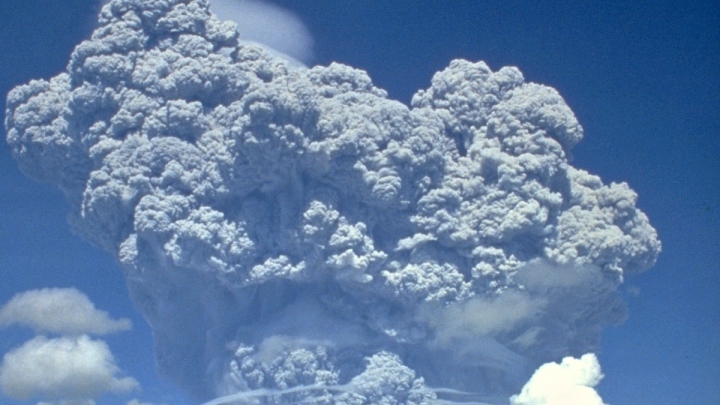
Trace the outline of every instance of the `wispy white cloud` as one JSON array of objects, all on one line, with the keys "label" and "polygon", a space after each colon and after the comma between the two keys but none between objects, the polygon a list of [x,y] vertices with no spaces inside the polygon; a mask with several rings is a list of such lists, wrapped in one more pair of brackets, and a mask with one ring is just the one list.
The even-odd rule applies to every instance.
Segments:
[{"label": "wispy white cloud", "polygon": [[77,400],[64,400],[53,402],[38,402],[37,405],[94,405],[96,404],[94,400],[86,399],[79,399]]},{"label": "wispy white cloud", "polygon": [[594,389],[603,377],[600,366],[595,355],[590,353],[584,355],[579,359],[568,357],[564,358],[561,363],[548,363],[543,365],[536,371],[520,393],[510,398],[511,405],[604,405],[603,400]]},{"label": "wispy white cloud", "polygon": [[477,297],[455,305],[444,308],[437,308],[427,309],[420,315],[425,317],[427,322],[437,331],[436,336],[437,343],[447,345],[461,338],[471,339],[480,336],[491,335],[512,329],[521,323],[538,316],[545,303],[540,299],[534,299],[511,290],[493,298]]},{"label": "wispy white cloud", "polygon": [[131,329],[131,322],[127,319],[114,320],[106,312],[96,309],[93,303],[81,292],[73,288],[60,289],[53,288],[49,289],[33,290],[18,294],[0,309],[0,327],[5,327],[15,324],[30,327],[39,332],[45,332],[72,335],[92,334],[101,335]]},{"label": "wispy white cloud", "polygon": [[[97,403],[93,400],[89,399],[80,399],[78,400],[65,400],[53,402],[39,402],[35,405],[94,405]],[[140,402],[137,398],[132,400],[128,401],[126,405],[156,405],[155,403],[147,402]]]},{"label": "wispy white cloud", "polygon": [[134,399],[127,402],[127,405],[155,405],[154,403],[146,402],[141,402],[137,399]]},{"label": "wispy white cloud", "polygon": [[38,397],[54,400],[78,400],[96,397],[107,392],[122,394],[130,392],[140,386],[133,378],[119,376],[120,371],[106,343],[84,335],[79,337],[62,337],[50,339],[43,336],[37,336],[20,347],[6,354],[0,369],[0,388],[6,396],[20,400]]}]

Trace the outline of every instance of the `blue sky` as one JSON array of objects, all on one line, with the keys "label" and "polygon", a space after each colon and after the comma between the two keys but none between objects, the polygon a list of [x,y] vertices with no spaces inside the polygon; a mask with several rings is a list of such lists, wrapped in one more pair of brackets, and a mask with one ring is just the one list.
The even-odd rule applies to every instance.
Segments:
[{"label": "blue sky", "polygon": [[[606,376],[598,389],[606,402],[614,405],[639,404],[717,403],[720,399],[720,296],[720,80],[720,6],[710,1],[631,1],[616,5],[608,2],[556,2],[531,4],[519,1],[379,1],[350,2],[284,0],[275,3],[298,14],[314,38],[314,63],[325,64],[336,61],[367,70],[377,86],[388,90],[390,97],[407,103],[416,90],[427,87],[432,75],[456,58],[485,61],[494,70],[507,65],[520,67],[527,80],[556,87],[585,129],[585,139],[575,148],[573,165],[600,175],[605,183],[625,181],[639,194],[638,206],[648,215],[663,243],[663,251],[655,267],[641,275],[627,279],[622,291],[629,304],[629,319],[621,326],[606,330],[598,357]],[[132,321],[134,330],[105,337],[120,367],[142,385],[143,391],[127,397],[160,403],[185,404],[177,390],[154,375],[151,332],[129,301],[118,265],[106,254],[71,233],[65,221],[66,207],[60,192],[22,176],[4,142],[0,146],[0,225],[0,303],[25,290],[49,287],[77,287],[101,309]],[[6,0],[0,4],[0,95],[33,78],[49,78],[64,69],[73,47],[91,32],[98,2],[73,0],[58,2]],[[31,334],[15,327],[0,331],[0,352],[6,352],[26,341]],[[98,403],[114,403],[110,396]]]}]

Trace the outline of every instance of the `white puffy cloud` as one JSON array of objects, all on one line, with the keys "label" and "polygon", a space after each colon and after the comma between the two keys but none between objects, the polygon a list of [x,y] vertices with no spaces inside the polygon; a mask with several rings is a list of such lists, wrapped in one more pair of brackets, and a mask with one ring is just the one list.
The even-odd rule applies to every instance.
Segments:
[{"label": "white puffy cloud", "polygon": [[0,326],[19,325],[30,327],[39,332],[46,332],[64,335],[56,338],[37,336],[19,347],[5,354],[0,369],[0,389],[6,396],[18,399],[43,398],[54,401],[39,403],[45,405],[95,405],[94,398],[106,392],[122,394],[138,388],[138,382],[128,376],[123,378],[105,341],[91,339],[87,334],[102,335],[131,329],[131,322],[126,319],[113,320],[106,312],[96,309],[93,303],[81,292],[73,288],[53,288],[29,291],[18,294],[0,309]]},{"label": "white puffy cloud", "polygon": [[578,359],[570,357],[564,358],[561,363],[547,363],[538,368],[519,394],[510,397],[511,405],[605,405],[595,388],[603,377],[600,366],[595,355],[589,352]]},{"label": "white puffy cloud", "polygon": [[138,387],[137,381],[129,377],[122,377],[113,356],[105,342],[94,340],[85,335],[78,337],[62,337],[49,339],[43,336],[38,336],[19,347],[5,354],[0,371],[0,388],[5,396],[17,399],[28,399],[38,397],[54,400],[77,401],[91,399],[107,392],[121,394],[130,392]]},{"label": "white puffy cloud", "polygon": [[33,328],[37,331],[71,335],[92,334],[100,335],[127,330],[131,329],[131,322],[127,319],[114,320],[106,312],[96,309],[93,303],[81,292],[73,288],[50,288],[24,292],[16,295],[0,309],[0,328],[15,324]]}]

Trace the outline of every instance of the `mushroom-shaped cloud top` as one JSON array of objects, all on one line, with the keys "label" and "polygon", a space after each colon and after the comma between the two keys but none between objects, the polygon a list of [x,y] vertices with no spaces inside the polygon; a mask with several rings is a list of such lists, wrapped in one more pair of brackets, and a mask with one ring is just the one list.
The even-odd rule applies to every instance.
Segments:
[{"label": "mushroom-shaped cloud top", "polygon": [[121,263],[133,299],[153,327],[159,368],[202,399],[231,393],[321,385],[346,387],[342,394],[315,389],[287,391],[264,399],[268,403],[419,403],[447,392],[428,386],[503,395],[515,393],[537,364],[594,349],[602,326],[620,321],[625,311],[615,292],[625,276],[651,267],[660,249],[655,230],[635,204],[637,195],[625,184],[604,185],[599,178],[568,165],[569,150],[582,138],[582,128],[559,94],[552,88],[526,82],[518,69],[505,67],[494,73],[486,64],[457,60],[433,78],[431,88],[416,93],[411,108],[391,99],[362,71],[339,64],[308,69],[294,67],[256,47],[240,44],[234,23],[222,22],[209,12],[207,0],[113,0],[102,9],[97,30],[73,52],[66,73],[17,87],[7,96],[6,136],[24,173],[62,188],[71,206],[70,223],[82,236],[112,253]]}]

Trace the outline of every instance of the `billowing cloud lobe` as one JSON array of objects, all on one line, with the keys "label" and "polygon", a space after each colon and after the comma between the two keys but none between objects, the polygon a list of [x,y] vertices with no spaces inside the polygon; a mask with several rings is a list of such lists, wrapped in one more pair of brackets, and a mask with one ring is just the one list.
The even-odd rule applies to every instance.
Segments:
[{"label": "billowing cloud lobe", "polygon": [[5,305],[0,310],[0,327],[16,324],[33,328],[37,331],[71,335],[92,334],[102,335],[131,329],[131,322],[127,319],[112,320],[107,313],[96,309],[93,303],[81,292],[73,288],[53,288],[28,291],[15,296]]},{"label": "billowing cloud lobe", "polygon": [[24,173],[62,188],[72,208],[71,223],[79,234],[115,255],[123,267],[132,298],[153,327],[159,368],[200,399],[246,392],[268,403],[419,404],[470,390],[488,398],[516,394],[538,365],[570,355],[579,356],[596,348],[602,327],[623,320],[624,306],[614,293],[624,277],[651,267],[661,249],[655,231],[635,204],[637,196],[625,183],[605,185],[598,177],[569,165],[570,150],[582,137],[582,127],[555,89],[525,81],[519,69],[506,67],[494,72],[483,63],[455,60],[414,96],[410,107],[389,99],[364,72],[338,63],[299,71],[259,48],[241,43],[234,23],[220,21],[209,12],[207,0],[114,0],[102,9],[99,28],[74,50],[65,73],[17,87],[8,96],[5,125],[15,157]]},{"label": "billowing cloud lobe", "polygon": [[114,363],[114,358],[105,342],[92,339],[85,335],[77,337],[64,337],[49,339],[43,336],[38,336],[5,355],[0,370],[0,387],[5,395],[17,399],[26,399],[40,396],[52,399],[63,399],[88,402],[87,398],[94,398],[106,392],[126,393],[138,388],[138,382],[129,377],[118,377],[120,371]]},{"label": "billowing cloud lobe", "polygon": [[519,394],[511,397],[511,405],[604,405],[603,401],[594,389],[603,377],[596,357],[592,354],[586,354],[578,359],[568,357],[564,358],[561,363],[548,363],[541,366],[534,374]]},{"label": "billowing cloud lobe", "polygon": [[44,398],[54,402],[40,402],[39,405],[95,405],[94,398],[106,393],[124,394],[138,388],[139,384],[132,377],[123,377],[107,344],[103,341],[90,338],[87,334],[102,335],[131,329],[131,322],[127,319],[113,320],[106,312],[98,310],[85,294],[74,288],[48,288],[19,293],[0,309],[0,328],[15,325],[33,328],[37,332],[62,335],[58,337],[37,336],[4,354],[0,370],[0,390],[5,396],[17,399]]}]

